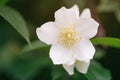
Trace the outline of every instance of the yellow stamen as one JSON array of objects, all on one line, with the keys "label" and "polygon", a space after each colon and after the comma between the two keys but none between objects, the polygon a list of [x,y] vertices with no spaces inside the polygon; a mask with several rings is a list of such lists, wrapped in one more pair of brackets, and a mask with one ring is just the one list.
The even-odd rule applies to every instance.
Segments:
[{"label": "yellow stamen", "polygon": [[72,26],[68,27],[64,27],[61,29],[58,42],[61,44],[65,45],[68,49],[69,48],[73,47],[76,43],[80,41],[82,37],[80,36],[82,35],[79,35],[76,29],[76,27]]}]

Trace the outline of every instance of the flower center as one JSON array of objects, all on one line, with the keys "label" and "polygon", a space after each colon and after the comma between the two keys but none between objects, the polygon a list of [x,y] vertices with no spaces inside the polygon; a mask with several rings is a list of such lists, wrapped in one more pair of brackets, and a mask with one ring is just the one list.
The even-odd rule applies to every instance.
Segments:
[{"label": "flower center", "polygon": [[65,45],[65,47],[70,48],[74,46],[75,44],[81,40],[82,36],[78,34],[76,28],[73,26],[69,26],[71,27],[63,27],[60,32],[59,37],[58,43],[59,42],[61,44]]}]

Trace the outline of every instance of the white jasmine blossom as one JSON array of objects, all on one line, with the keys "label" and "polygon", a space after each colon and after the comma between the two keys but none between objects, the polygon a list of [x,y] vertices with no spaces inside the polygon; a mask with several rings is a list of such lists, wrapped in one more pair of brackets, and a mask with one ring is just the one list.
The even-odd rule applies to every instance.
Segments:
[{"label": "white jasmine blossom", "polygon": [[99,25],[95,20],[91,18],[90,10],[87,7],[79,16],[79,10],[77,5],[74,5],[72,8],[68,9],[67,9],[64,7],[61,8],[55,12],[55,21],[53,22],[48,22],[44,24],[39,28],[37,28],[36,32],[39,39],[44,42],[48,44],[52,45],[50,51],[50,57],[52,60],[54,64],[62,64],[66,71],[71,75],[74,73],[74,66],[79,72],[84,73],[86,73],[90,63],[90,61],[93,57],[95,52],[95,49],[92,44],[90,40],[89,39],[95,36],[97,32],[98,28],[98,24]]}]

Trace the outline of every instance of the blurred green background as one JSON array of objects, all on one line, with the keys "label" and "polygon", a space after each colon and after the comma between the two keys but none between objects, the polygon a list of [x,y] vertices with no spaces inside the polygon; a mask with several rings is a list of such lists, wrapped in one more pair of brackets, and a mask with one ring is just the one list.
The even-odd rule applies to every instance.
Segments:
[{"label": "blurred green background", "polygon": [[[100,23],[100,26],[98,34],[96,37],[100,37],[105,36],[120,38],[120,0],[0,0],[0,6],[5,5],[11,7],[20,13],[23,17],[27,24],[27,27],[29,31],[30,37],[31,42],[38,40],[37,36],[36,35],[36,28],[39,27],[46,22],[50,21],[54,21],[54,12],[63,6],[67,7],[68,8],[72,7],[74,4],[78,4],[81,13],[81,11],[86,7],[90,8],[92,13],[92,17]],[[32,48],[34,49],[29,49],[28,44],[22,36],[2,17],[0,17],[0,80],[52,80],[52,75],[57,74],[51,71],[57,67],[53,65],[53,64],[49,57],[49,50],[50,46],[46,46],[39,48],[40,43],[38,42],[34,42],[36,43],[32,44],[36,46]],[[112,80],[120,80],[120,49],[104,46],[99,45],[95,47],[98,49],[94,58],[96,60],[101,63],[104,67],[110,70],[112,76]],[[65,80],[70,80],[68,79],[64,79]],[[63,80],[63,79],[59,79],[59,80]],[[75,79],[70,79],[72,80],[74,80]],[[53,79],[56,80],[58,79]],[[87,79],[82,79],[85,80]]]}]

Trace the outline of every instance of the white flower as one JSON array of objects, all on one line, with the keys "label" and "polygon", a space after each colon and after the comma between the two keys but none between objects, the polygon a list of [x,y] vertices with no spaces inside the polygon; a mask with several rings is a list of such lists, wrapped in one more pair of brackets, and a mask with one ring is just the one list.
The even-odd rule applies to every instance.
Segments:
[{"label": "white flower", "polygon": [[89,65],[90,64],[90,60],[93,58],[95,51],[95,49],[89,39],[95,36],[97,32],[98,28],[98,24],[99,25],[95,20],[91,18],[90,10],[87,8],[82,12],[80,16],[79,15],[79,10],[77,5],[74,5],[72,8],[68,9],[67,9],[64,7],[60,8],[59,10],[55,12],[55,21],[53,22],[51,21],[44,24],[39,28],[37,28],[36,32],[39,39],[44,42],[48,44],[52,45],[50,51],[50,57],[52,60],[54,64],[63,64],[63,66],[67,72],[71,75],[74,73],[74,68],[75,66],[77,70],[82,73],[86,73]]}]

